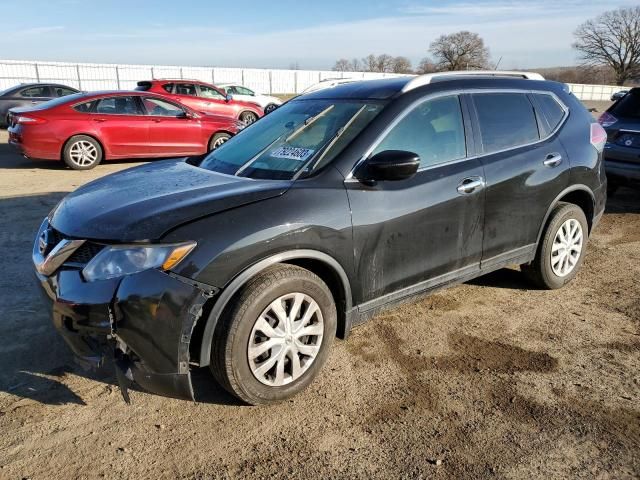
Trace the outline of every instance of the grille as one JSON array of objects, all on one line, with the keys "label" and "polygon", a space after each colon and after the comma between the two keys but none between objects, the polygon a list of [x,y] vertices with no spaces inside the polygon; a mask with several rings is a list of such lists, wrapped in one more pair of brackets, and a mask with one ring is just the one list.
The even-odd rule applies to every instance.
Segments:
[{"label": "grille", "polygon": [[90,242],[86,242],[75,251],[67,261],[67,263],[71,263],[86,264],[101,251],[105,247],[102,245]]}]

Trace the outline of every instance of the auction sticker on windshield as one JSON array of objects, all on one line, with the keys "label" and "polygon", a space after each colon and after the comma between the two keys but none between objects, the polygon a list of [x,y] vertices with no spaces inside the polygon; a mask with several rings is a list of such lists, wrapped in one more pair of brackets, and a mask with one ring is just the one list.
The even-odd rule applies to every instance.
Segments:
[{"label": "auction sticker on windshield", "polygon": [[278,158],[294,160],[304,161],[308,159],[313,154],[315,150],[305,148],[297,147],[285,146],[281,146],[271,152],[270,155],[273,158]]}]

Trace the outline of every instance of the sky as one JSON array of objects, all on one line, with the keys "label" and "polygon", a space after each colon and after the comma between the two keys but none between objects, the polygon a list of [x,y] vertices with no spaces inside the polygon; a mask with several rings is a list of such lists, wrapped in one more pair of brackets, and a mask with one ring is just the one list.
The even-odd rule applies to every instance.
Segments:
[{"label": "sky", "polygon": [[464,1],[451,0],[431,1],[409,0],[245,0],[238,2],[207,0],[184,1],[168,0],[0,0],[3,23],[3,37],[0,59],[209,66],[271,68],[330,69],[338,58],[361,58],[371,53],[407,56],[416,66],[428,53],[428,45],[440,35],[466,29],[480,34],[489,48],[494,62],[500,61],[500,68],[528,68],[575,65],[579,60],[571,47],[573,32],[579,24],[609,9],[638,4],[638,0],[616,0],[609,2],[586,0],[511,0]]}]

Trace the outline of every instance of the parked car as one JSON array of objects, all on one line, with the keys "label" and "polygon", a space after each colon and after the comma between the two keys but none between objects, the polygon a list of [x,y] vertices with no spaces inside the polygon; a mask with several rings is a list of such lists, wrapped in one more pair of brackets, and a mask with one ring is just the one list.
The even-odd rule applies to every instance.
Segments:
[{"label": "parked car", "polygon": [[52,99],[74,94],[79,92],[79,90],[65,85],[42,83],[31,83],[15,86],[0,92],[0,127],[7,127],[9,124],[9,109],[17,107],[34,106]]},{"label": "parked car", "polygon": [[230,84],[218,84],[217,86],[221,89],[228,95],[232,95],[234,100],[239,100],[258,104],[263,110],[265,115],[266,114],[270,113],[283,103],[283,101],[277,97],[267,95],[259,94],[252,90],[242,85],[229,83]]},{"label": "parked car", "polygon": [[84,170],[95,168],[101,161],[128,158],[150,158],[198,155],[215,149],[245,126],[231,117],[198,113],[185,106],[159,95],[145,92],[126,92],[118,91],[83,94],[76,94],[53,100],[31,108],[11,109],[10,114],[9,143],[27,158],[46,160],[63,160],[71,169]]},{"label": "parked car", "polygon": [[606,170],[609,181],[609,193],[613,194],[619,186],[624,185],[640,187],[640,88],[632,88],[624,97],[614,104],[600,116],[598,121],[605,129],[607,133],[607,141],[604,152]]},{"label": "parked car", "polygon": [[629,90],[628,90],[624,89],[626,90],[621,90],[613,94],[610,99],[612,100],[610,101],[616,101],[624,97]]},{"label": "parked car", "polygon": [[387,79],[344,85],[293,99],[203,158],[152,163],[103,177],[70,193],[43,221],[34,244],[33,259],[39,279],[52,304],[53,323],[83,364],[100,364],[102,343],[115,359],[125,400],[130,380],[157,394],[193,400],[190,369],[208,366],[222,386],[250,405],[272,403],[293,396],[310,384],[327,358],[334,336],[346,337],[352,328],[384,309],[447,285],[462,282],[512,264],[521,265],[525,275],[543,289],[561,288],[575,277],[585,257],[588,238],[604,211],[607,183],[601,158],[606,133],[562,83],[529,80],[537,75],[519,72],[520,78],[468,74],[459,76],[433,75]]},{"label": "parked car", "polygon": [[166,95],[196,111],[231,116],[248,125],[256,121],[265,114],[263,110],[257,103],[237,100],[222,90],[213,85],[203,82],[192,80],[154,80],[138,82],[136,90],[153,92]]}]

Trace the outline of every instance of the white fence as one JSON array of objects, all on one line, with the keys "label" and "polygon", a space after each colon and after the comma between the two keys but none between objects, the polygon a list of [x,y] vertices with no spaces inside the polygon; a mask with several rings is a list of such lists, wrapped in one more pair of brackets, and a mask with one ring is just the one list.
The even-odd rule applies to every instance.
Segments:
[{"label": "white fence", "polygon": [[293,70],[195,67],[187,66],[166,66],[74,63],[18,61],[0,60],[0,90],[20,83],[33,82],[53,82],[65,84],[85,91],[104,90],[135,89],[137,81],[157,78],[188,79],[200,80],[211,83],[240,83],[260,93],[271,94],[290,94],[299,93],[307,87],[327,78],[350,78],[373,79],[396,75],[379,73]]},{"label": "white fence", "polygon": [[[106,90],[133,89],[138,81],[156,78],[176,78],[193,79],[213,83],[240,83],[260,93],[277,94],[293,94],[302,92],[307,87],[327,78],[347,78],[372,79],[395,76],[394,74],[363,72],[351,72],[263,69],[223,68],[180,66],[166,66],[78,63],[20,61],[0,60],[0,90],[22,83],[31,82],[53,82],[65,84],[85,91]],[[609,100],[611,95],[619,90],[618,86],[598,85],[568,84],[573,92],[580,100]]]}]

